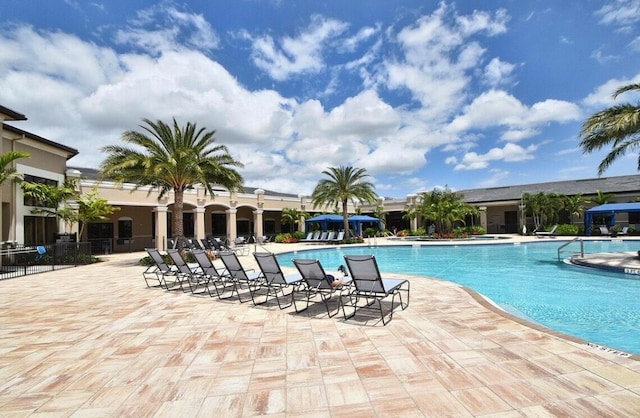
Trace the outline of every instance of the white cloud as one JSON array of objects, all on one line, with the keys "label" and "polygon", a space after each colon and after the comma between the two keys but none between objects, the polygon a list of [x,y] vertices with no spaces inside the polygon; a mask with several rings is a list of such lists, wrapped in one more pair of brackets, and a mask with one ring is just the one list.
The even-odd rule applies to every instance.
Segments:
[{"label": "white cloud", "polygon": [[323,58],[324,50],[331,41],[347,29],[348,24],[335,19],[331,19],[318,15],[312,15],[309,27],[295,38],[287,36],[279,40],[275,40],[271,35],[265,35],[252,38],[253,46],[252,58],[255,65],[268,73],[271,78],[278,81],[284,81],[293,74],[310,73],[316,73],[326,66]]},{"label": "white cloud", "polygon": [[515,141],[530,137],[538,133],[536,128],[553,122],[560,123],[578,120],[582,116],[579,107],[569,102],[551,99],[535,103],[531,107],[527,107],[516,98],[501,90],[492,90],[482,94],[473,100],[471,104],[465,108],[462,114],[454,119],[449,126],[449,131],[456,132],[494,127],[501,127],[506,129],[501,139],[509,141]]},{"label": "white cloud", "polygon": [[640,21],[640,0],[616,0],[608,2],[593,14],[600,18],[600,23],[609,25],[624,26],[631,25]]},{"label": "white cloud", "polygon": [[537,150],[538,145],[531,145],[525,148],[516,144],[508,143],[502,148],[493,148],[484,154],[479,154],[475,152],[470,152],[465,154],[461,161],[452,160],[451,162],[455,164],[454,170],[474,170],[487,168],[491,161],[519,162],[534,159],[533,152]]},{"label": "white cloud", "polygon": [[484,83],[491,87],[495,87],[512,83],[512,74],[515,68],[515,65],[507,62],[502,61],[498,58],[494,58],[485,66],[483,74]]},{"label": "white cloud", "polygon": [[640,83],[640,73],[630,79],[611,79],[604,83],[596,87],[592,93],[582,100],[583,104],[592,109],[596,109],[611,105],[615,103],[621,103],[626,101],[631,96],[627,95],[620,96],[614,101],[612,94],[619,88],[625,85],[637,83]]},{"label": "white cloud", "polygon": [[116,34],[116,41],[125,45],[132,45],[148,52],[152,51],[157,54],[166,50],[187,48],[205,52],[218,47],[220,41],[218,36],[202,15],[182,11],[171,3],[164,2],[138,12],[136,18],[130,21],[130,27],[124,30],[119,30]]}]

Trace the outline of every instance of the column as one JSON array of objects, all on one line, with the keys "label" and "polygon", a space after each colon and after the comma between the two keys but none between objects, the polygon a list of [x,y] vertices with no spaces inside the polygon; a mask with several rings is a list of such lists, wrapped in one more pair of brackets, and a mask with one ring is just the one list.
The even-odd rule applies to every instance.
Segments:
[{"label": "column", "polygon": [[231,208],[225,211],[227,219],[226,218],[227,226],[227,237],[229,241],[233,243],[237,237],[237,230],[236,219],[237,209]]},{"label": "column", "polygon": [[[306,230],[305,216],[300,216],[300,217],[297,230],[300,232],[304,233]],[[306,196],[304,195],[297,195],[300,199],[300,204],[301,212],[304,213],[306,212]]]},{"label": "column", "polygon": [[167,247],[167,210],[168,210],[167,206],[157,206],[155,210],[156,215],[155,228],[155,240],[156,248],[161,251],[165,251]]},{"label": "column", "polygon": [[203,239],[206,237],[205,230],[205,209],[207,208],[201,207],[196,207],[194,212],[195,224],[195,239]]},{"label": "column", "polygon": [[254,211],[253,210],[254,224],[254,234],[256,238],[264,236],[263,231],[263,210],[259,209]]}]

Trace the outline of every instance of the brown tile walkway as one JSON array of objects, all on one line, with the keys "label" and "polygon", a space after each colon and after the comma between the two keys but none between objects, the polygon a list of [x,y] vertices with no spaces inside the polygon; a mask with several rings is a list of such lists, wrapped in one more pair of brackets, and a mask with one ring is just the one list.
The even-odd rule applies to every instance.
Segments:
[{"label": "brown tile walkway", "polygon": [[[141,275],[143,268],[134,264],[143,254],[112,255],[106,263],[0,281],[0,417],[233,417],[267,415],[285,417],[487,416],[516,417],[578,416],[585,417],[640,417],[640,361],[587,347],[583,342],[564,339],[498,313],[480,298],[453,283],[425,278],[411,278],[411,303],[408,310],[397,313],[389,325],[327,317],[322,307],[313,308],[311,316],[269,306],[263,307],[147,288]],[[241,257],[248,264],[251,257]]]}]

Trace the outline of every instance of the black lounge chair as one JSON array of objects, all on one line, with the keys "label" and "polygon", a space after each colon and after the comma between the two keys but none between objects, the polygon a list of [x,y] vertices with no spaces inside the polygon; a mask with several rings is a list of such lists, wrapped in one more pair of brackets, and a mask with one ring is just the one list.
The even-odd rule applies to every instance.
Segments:
[{"label": "black lounge chair", "polygon": [[334,316],[340,311],[340,303],[333,314],[329,307],[329,301],[336,292],[341,292],[348,289],[351,279],[346,277],[342,280],[347,283],[339,286],[333,286],[333,277],[327,275],[319,260],[311,259],[294,259],[292,261],[302,276],[303,282],[297,289],[298,294],[303,293],[305,296],[305,304],[303,308],[298,308],[298,304],[295,297],[293,299],[296,312],[301,312],[308,309],[310,300],[316,296],[320,296],[330,318]]},{"label": "black lounge chair", "polygon": [[[152,260],[154,264],[150,266],[143,272],[143,276],[148,287],[161,287],[168,290],[178,284],[178,271],[176,267],[168,264],[160,253],[156,248],[145,248],[146,251]],[[148,281],[153,278],[158,281],[158,284],[151,286]],[[167,277],[173,278],[174,279],[168,282]]]},{"label": "black lounge chair", "polygon": [[[198,292],[199,287],[207,285],[208,279],[203,275],[199,266],[190,266],[184,259],[180,253],[180,251],[176,249],[168,249],[166,253],[170,256],[177,271],[178,280],[180,287],[185,293],[189,290],[195,294],[203,292]],[[185,281],[188,285],[188,288],[184,285]]]},{"label": "black lounge chair", "polygon": [[239,260],[236,253],[231,251],[224,251],[217,254],[221,259],[230,278],[235,281],[237,285],[236,290],[238,298],[241,303],[245,302],[238,291],[241,288],[242,284],[246,284],[252,299],[255,305],[254,294],[264,285],[264,279],[261,274],[251,269],[244,269]]},{"label": "black lounge chair", "polygon": [[[256,302],[255,295],[253,292],[252,297],[256,305],[265,303],[269,300],[269,296],[275,296],[277,302],[280,309],[288,308],[293,302],[293,295],[302,282],[302,277],[298,274],[285,275],[282,271],[278,262],[274,254],[265,252],[255,252],[254,256],[262,273],[264,279],[265,297],[264,301]],[[280,298],[280,294],[284,297],[291,297],[291,301],[286,304],[281,303]],[[285,294],[285,289],[291,288],[290,294]]]},{"label": "black lounge chair", "polygon": [[211,289],[213,287],[216,296],[221,300],[230,298],[234,296],[234,292],[239,299],[239,284],[225,269],[221,272],[217,269],[207,254],[205,250],[194,250],[192,253],[198,264],[202,274],[206,279],[206,290],[211,297],[215,296]]},{"label": "black lounge chair", "polygon": [[[398,306],[403,310],[407,308],[409,304],[410,288],[410,282],[405,279],[389,279],[381,277],[375,257],[372,255],[345,255],[344,257],[351,275],[353,284],[349,293],[345,298],[349,301],[346,304],[341,296],[341,300],[345,320],[353,317],[359,309],[369,308],[379,310],[383,324],[386,325],[392,318],[394,309]],[[391,297],[391,303],[386,315],[385,315],[382,302]],[[347,304],[353,308],[353,312],[347,316],[346,307]],[[399,303],[394,305],[395,297],[399,297]],[[403,301],[402,293],[406,294],[406,302]],[[388,316],[387,320],[384,319]]]}]

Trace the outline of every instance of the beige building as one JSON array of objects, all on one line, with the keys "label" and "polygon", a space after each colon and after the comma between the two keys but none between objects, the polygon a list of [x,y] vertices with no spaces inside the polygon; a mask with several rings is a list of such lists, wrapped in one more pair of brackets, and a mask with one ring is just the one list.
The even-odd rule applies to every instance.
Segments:
[{"label": "beige building", "polygon": [[[173,196],[170,192],[164,199],[158,201],[158,193],[148,188],[135,189],[131,184],[118,185],[108,181],[98,181],[98,172],[94,169],[75,167],[67,161],[78,154],[77,150],[27,132],[5,122],[20,123],[26,116],[0,105],[2,153],[13,150],[28,152],[32,158],[16,160],[15,167],[27,180],[62,185],[66,177],[77,177],[81,194],[96,188],[100,196],[119,208],[107,221],[88,224],[81,241],[91,241],[94,253],[140,250],[152,246],[164,250],[170,245]],[[322,211],[312,207],[309,197],[277,192],[258,188],[245,187],[242,192],[232,193],[224,189],[216,190],[215,196],[206,195],[202,186],[184,192],[184,236],[198,239],[213,236],[229,239],[232,243],[238,237],[273,235],[291,230],[289,225],[282,225],[282,211],[286,208],[293,208],[311,213]],[[521,232],[524,225],[531,229],[531,220],[525,217],[522,197],[524,193],[552,192],[567,195],[582,193],[585,198],[595,197],[598,191],[615,194],[615,202],[636,201],[640,195],[640,175],[554,182],[459,191],[465,201],[479,208],[480,216],[472,221],[492,234]],[[30,245],[53,242],[55,232],[78,232],[78,225],[64,225],[53,218],[32,213],[35,202],[25,198],[19,185],[8,183],[1,187],[2,207],[2,241]],[[409,195],[401,199],[383,198],[377,203],[385,208],[387,229],[415,229],[426,226],[427,221],[419,218],[411,220],[404,219],[404,213],[417,203],[418,195]],[[640,228],[640,221],[635,214],[618,214],[617,221]],[[375,208],[363,206],[361,212],[372,214]],[[305,226],[302,219],[297,228],[303,230]]]},{"label": "beige building", "polygon": [[[1,139],[1,146],[0,153],[14,151],[25,152],[29,154],[31,158],[22,158],[14,161],[13,165],[17,172],[22,173],[25,180],[60,185],[64,183],[67,167],[67,160],[78,154],[77,150],[70,148],[4,123],[6,121],[17,121],[26,120],[25,116],[0,105],[0,117],[3,123],[0,129]],[[63,225],[58,225],[55,219],[41,215],[33,214],[32,211],[35,207],[32,199],[26,199],[19,185],[8,181],[1,188],[2,205],[1,228],[2,233],[1,238],[2,243],[18,243],[30,245],[40,242],[50,242],[53,238],[53,233],[63,230]]]}]

